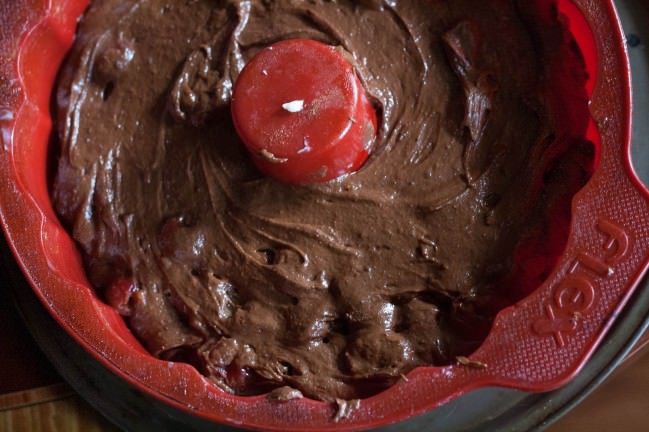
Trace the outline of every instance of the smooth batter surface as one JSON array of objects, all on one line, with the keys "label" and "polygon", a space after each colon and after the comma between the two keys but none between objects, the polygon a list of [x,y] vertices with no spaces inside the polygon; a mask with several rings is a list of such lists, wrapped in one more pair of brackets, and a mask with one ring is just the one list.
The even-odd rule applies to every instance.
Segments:
[{"label": "smooth batter surface", "polygon": [[[558,197],[572,196],[586,180],[574,157],[550,158],[554,129],[539,89],[544,73],[542,54],[562,42],[559,25],[542,37],[531,27],[528,1],[492,0],[333,1],[193,0],[97,0],[82,19],[77,40],[60,77],[57,98],[61,154],[53,190],[56,208],[83,250],[89,276],[101,295],[124,315],[135,334],[152,353],[163,358],[192,362],[224,390],[248,395],[286,386],[298,389],[306,396],[327,400],[360,398],[384,389],[417,365],[446,364],[476,348],[486,333],[496,304],[504,303],[501,282],[510,272],[517,244],[530,235],[544,231],[546,216]],[[229,109],[230,88],[244,65],[258,50],[279,39],[311,38],[344,48],[351,56],[364,85],[375,102],[380,122],[375,152],[359,172],[331,183],[306,187],[281,184],[258,173],[233,129]]]}]

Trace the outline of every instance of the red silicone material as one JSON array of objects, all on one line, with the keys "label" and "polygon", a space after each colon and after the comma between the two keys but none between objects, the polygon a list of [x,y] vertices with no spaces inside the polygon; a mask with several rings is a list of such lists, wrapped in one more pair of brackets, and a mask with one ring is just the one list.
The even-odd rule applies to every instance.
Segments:
[{"label": "red silicone material", "polygon": [[622,309],[649,265],[649,194],[636,177],[630,163],[630,123],[631,101],[629,68],[619,21],[611,0],[559,0],[560,11],[570,18],[571,28],[586,57],[591,77],[587,87],[591,98],[590,110],[593,120],[589,135],[600,142],[596,169],[589,183],[574,197],[568,245],[544,283],[523,300],[500,312],[486,341],[470,358],[489,364],[485,370],[456,366],[419,368],[408,374],[408,378],[379,395],[363,400],[360,409],[338,424],[333,422],[334,406],[311,400],[296,400],[280,404],[269,402],[264,396],[238,397],[222,393],[189,365],[168,363],[154,358],[141,347],[115,310],[100,301],[87,281],[78,251],[53,212],[48,193],[48,154],[51,125],[49,103],[57,70],[72,42],[76,21],[87,5],[87,0],[1,0],[0,5],[0,140],[0,213],[6,238],[35,293],[59,324],[100,363],[142,391],[184,411],[215,422],[266,430],[349,430],[374,427],[417,415],[480,386],[503,386],[532,391],[552,390],[566,383],[581,369]]},{"label": "red silicone material", "polygon": [[[325,182],[356,171],[362,166],[374,141],[377,124],[376,114],[352,65],[341,52],[332,46],[308,39],[291,39],[272,44],[261,51],[251,59],[236,80],[231,103],[233,123],[256,164],[261,171],[284,182],[302,184]],[[304,104],[300,112],[288,113],[281,105],[292,101],[300,101]]]}]

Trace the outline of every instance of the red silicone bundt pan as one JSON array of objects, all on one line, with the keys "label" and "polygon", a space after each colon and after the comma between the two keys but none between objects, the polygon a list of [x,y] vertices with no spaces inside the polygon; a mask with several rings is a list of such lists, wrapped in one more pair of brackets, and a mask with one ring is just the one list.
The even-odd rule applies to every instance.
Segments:
[{"label": "red silicone bundt pan", "polygon": [[381,394],[362,401],[361,408],[339,423],[333,423],[335,409],[331,405],[307,399],[274,404],[263,397],[235,397],[216,389],[191,366],[158,360],[146,352],[132,335],[118,314],[98,299],[87,280],[75,244],[57,220],[50,203],[47,178],[48,146],[52,124],[49,112],[50,98],[57,70],[73,39],[77,19],[87,5],[87,0],[0,0],[0,69],[2,76],[0,83],[0,212],[6,237],[27,279],[49,312],[72,337],[108,369],[150,395],[191,414],[214,422],[267,430],[347,430],[373,427],[415,416],[480,386],[502,386],[531,391],[552,390],[567,382],[580,370],[610,327],[645,272],[649,262],[649,194],[636,178],[630,162],[630,75],[621,29],[611,0],[559,0],[561,11],[570,18],[571,29],[586,57],[591,78],[589,85],[593,123],[590,134],[599,136],[598,166],[586,187],[574,199],[568,246],[548,279],[526,299],[500,312],[484,345],[471,358],[489,365],[484,369],[461,366],[417,368],[401,382]]}]

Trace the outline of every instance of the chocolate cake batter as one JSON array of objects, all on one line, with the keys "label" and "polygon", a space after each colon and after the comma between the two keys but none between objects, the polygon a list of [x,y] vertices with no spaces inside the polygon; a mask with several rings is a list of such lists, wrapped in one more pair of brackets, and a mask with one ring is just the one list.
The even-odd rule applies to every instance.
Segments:
[{"label": "chocolate cake batter", "polygon": [[[157,357],[192,363],[223,390],[245,395],[277,390],[325,400],[365,397],[386,388],[416,366],[448,364],[479,346],[497,309],[515,299],[515,288],[504,286],[520,241],[545,232],[550,210],[560,206],[569,215],[569,199],[586,181],[583,146],[570,145],[557,152],[556,131],[540,90],[545,77],[544,56],[566,41],[560,24],[540,32],[531,24],[534,11],[527,0],[384,0],[96,0],[82,19],[74,48],[62,70],[56,95],[61,153],[53,189],[55,207],[81,247],[89,277],[103,298],[118,309],[142,343]],[[343,48],[349,54],[381,118],[375,150],[360,172],[316,186],[292,186],[260,175],[233,129],[229,108],[232,85],[247,61],[264,46],[287,38],[309,38]],[[577,143],[581,137],[564,137],[562,142]]]}]

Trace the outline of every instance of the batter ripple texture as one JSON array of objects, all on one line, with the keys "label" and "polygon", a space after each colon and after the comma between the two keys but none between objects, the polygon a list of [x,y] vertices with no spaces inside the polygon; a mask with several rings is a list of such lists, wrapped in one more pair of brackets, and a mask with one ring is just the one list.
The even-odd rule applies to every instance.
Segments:
[{"label": "batter ripple texture", "polygon": [[[56,209],[80,246],[92,284],[107,302],[117,308],[146,349],[160,358],[191,363],[223,390],[247,396],[286,387],[320,400],[363,398],[384,390],[418,365],[446,365],[476,349],[488,332],[495,313],[521,294],[509,285],[520,244],[551,232],[551,214],[570,215],[570,199],[586,182],[593,149],[580,135],[559,137],[542,90],[546,77],[545,57],[567,41],[562,23],[541,30],[534,25],[532,1],[472,0],[353,1],[339,0],[96,0],[81,20],[76,42],[60,74],[56,97],[60,154],[52,191]],[[380,123],[374,153],[359,172],[325,184],[306,186],[285,185],[258,173],[233,127],[229,107],[232,85],[248,60],[268,44],[289,38],[309,38],[340,47],[349,55],[379,114]],[[575,77],[585,80],[585,71],[576,69]],[[586,116],[575,119],[586,130]]]}]

